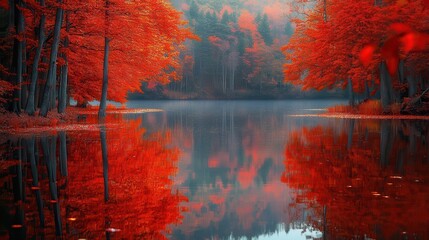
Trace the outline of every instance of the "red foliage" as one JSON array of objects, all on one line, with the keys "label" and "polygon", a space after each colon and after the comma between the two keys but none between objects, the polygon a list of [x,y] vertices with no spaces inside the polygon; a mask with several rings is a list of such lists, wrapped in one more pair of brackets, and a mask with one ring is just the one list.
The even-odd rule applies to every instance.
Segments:
[{"label": "red foliage", "polygon": [[[146,136],[145,130],[141,126],[141,119],[125,120],[119,115],[107,115],[105,126],[96,124],[96,128],[83,131],[67,131],[67,176],[63,175],[63,168],[57,172],[55,183],[58,187],[58,201],[51,201],[49,181],[46,177],[46,166],[42,164],[38,165],[39,179],[39,185],[36,189],[30,184],[26,184],[29,193],[26,201],[22,203],[30,214],[26,218],[27,233],[29,238],[33,234],[39,235],[41,230],[49,238],[54,238],[55,233],[53,213],[51,204],[60,202],[60,219],[63,224],[61,230],[63,237],[69,239],[85,238],[90,239],[104,239],[107,231],[113,238],[126,239],[165,239],[170,230],[170,225],[180,223],[184,209],[179,205],[188,199],[172,188],[173,184],[172,178],[177,171],[178,150],[170,147],[170,134],[160,134],[156,133]],[[45,226],[40,230],[34,190],[42,190],[42,200],[50,205],[42,208],[45,219]],[[106,131],[105,137],[107,152],[107,164],[103,166],[101,131]],[[86,118],[87,124],[98,123],[96,115]],[[47,137],[45,133],[36,137],[36,147],[39,139]],[[108,187],[108,201],[105,200],[105,182]],[[44,157],[45,152],[39,151],[40,157]]]},{"label": "red foliage", "polygon": [[[395,2],[383,2],[383,6],[377,6],[370,0],[363,1],[329,1],[325,7],[325,1],[318,1],[314,9],[306,11],[307,16],[305,20],[295,18],[296,31],[288,44],[282,48],[287,61],[284,67],[285,81],[299,85],[303,85],[304,89],[312,88],[318,90],[337,87],[345,88],[350,78],[355,92],[364,92],[366,85],[375,89],[379,88],[379,64],[384,60],[392,77],[399,67],[399,60],[404,58],[407,70],[415,75],[426,74],[427,64],[424,60],[426,56],[424,52],[415,52],[428,48],[429,37],[426,33],[428,26],[426,19],[429,9],[424,8],[425,1],[406,1],[400,5]],[[308,1],[303,1],[305,5]]]},{"label": "red foliage", "polygon": [[183,28],[184,23],[181,19],[180,13],[171,6],[163,1],[146,1],[129,3],[121,1],[110,1],[108,12],[116,13],[109,16],[105,24],[105,10],[102,6],[97,8],[83,0],[77,8],[76,3],[71,6],[79,9],[76,16],[79,22],[70,34],[71,49],[70,56],[70,84],[72,88],[71,95],[80,102],[98,99],[101,94],[101,82],[104,41],[102,37],[105,30],[111,40],[111,52],[109,62],[109,83],[108,98],[123,103],[128,92],[133,91],[140,91],[141,81],[148,81],[156,83],[167,83],[172,80],[177,80],[179,76],[171,69],[180,69],[179,58],[179,46],[188,38],[196,38],[187,28]]}]

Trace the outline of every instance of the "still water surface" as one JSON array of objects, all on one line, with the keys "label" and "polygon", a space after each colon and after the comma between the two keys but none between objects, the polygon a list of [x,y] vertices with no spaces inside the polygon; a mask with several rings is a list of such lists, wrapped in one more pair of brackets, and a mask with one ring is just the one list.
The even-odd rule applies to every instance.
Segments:
[{"label": "still water surface", "polygon": [[129,108],[160,108],[162,112],[127,115],[109,115],[105,125],[98,126],[90,115],[86,120],[90,125],[80,125],[76,130],[49,132],[1,137],[0,202],[0,237],[15,239],[41,238],[50,239],[59,234],[66,239],[307,239],[429,239],[429,130],[427,121],[360,120],[293,117],[289,115],[320,112],[325,107],[341,103],[340,101],[135,101],[127,103]]}]

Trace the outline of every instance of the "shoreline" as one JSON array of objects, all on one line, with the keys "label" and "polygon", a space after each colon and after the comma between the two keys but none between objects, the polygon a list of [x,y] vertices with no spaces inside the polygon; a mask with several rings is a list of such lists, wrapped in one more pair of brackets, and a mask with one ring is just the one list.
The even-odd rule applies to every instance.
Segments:
[{"label": "shoreline", "polygon": [[313,117],[326,118],[347,119],[358,119],[379,120],[429,120],[429,116],[423,115],[372,115],[360,114],[340,113],[323,113],[319,114],[295,114],[289,115],[287,116],[294,117]]},{"label": "shoreline", "polygon": [[[116,125],[108,120],[104,123],[99,123],[97,116],[98,112],[98,108],[80,109],[81,108],[70,107],[66,113],[60,114],[56,112],[50,112],[47,117],[40,117],[36,111],[35,116],[30,116],[24,113],[19,114],[13,113],[0,114],[0,134],[11,134],[13,135],[18,134],[41,133],[53,131],[92,131],[99,130],[99,127],[103,125],[109,127]],[[124,109],[115,109],[107,109],[106,114],[111,115],[120,114],[124,115],[148,113],[153,112],[162,112],[162,109],[150,109],[146,108]]]}]

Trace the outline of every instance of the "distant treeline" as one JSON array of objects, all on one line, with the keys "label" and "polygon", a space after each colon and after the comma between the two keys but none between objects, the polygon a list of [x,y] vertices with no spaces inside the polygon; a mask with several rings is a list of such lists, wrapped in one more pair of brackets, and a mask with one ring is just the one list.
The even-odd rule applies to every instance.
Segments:
[{"label": "distant treeline", "polygon": [[[149,90],[142,87],[145,93],[157,98],[184,98],[188,99],[199,98],[209,99],[222,98],[282,98],[289,97],[299,94],[300,88],[283,83],[283,72],[284,56],[280,49],[286,43],[293,33],[293,27],[283,12],[272,12],[268,10],[264,10],[269,4],[254,6],[242,2],[227,0],[217,1],[177,0],[172,3],[180,10],[184,12],[184,18],[189,21],[189,25],[196,35],[200,37],[201,41],[193,42],[188,42],[186,50],[181,51],[182,67],[182,81],[172,82],[166,86],[150,86]],[[283,2],[280,6],[287,6]]]}]

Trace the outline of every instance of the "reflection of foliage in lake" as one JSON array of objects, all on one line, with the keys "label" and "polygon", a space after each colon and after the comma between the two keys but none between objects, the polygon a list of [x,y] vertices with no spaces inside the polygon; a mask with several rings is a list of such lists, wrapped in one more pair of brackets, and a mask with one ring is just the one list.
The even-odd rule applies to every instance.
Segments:
[{"label": "reflection of foliage in lake", "polygon": [[[427,173],[429,169],[428,162],[428,145],[425,141],[429,134],[426,122],[395,121],[366,121],[362,122],[350,120],[343,126],[339,128],[321,126],[310,128],[304,128],[291,134],[285,152],[285,171],[281,179],[296,191],[296,203],[291,206],[299,210],[303,205],[311,209],[307,220],[320,229],[326,229],[328,237],[336,239],[367,235],[379,239],[394,239],[406,234],[412,236],[414,235],[425,239],[429,237],[429,232],[427,228],[429,221],[429,207],[427,203],[429,189]],[[322,214],[326,208],[326,215]]]},{"label": "reflection of foliage in lake", "polygon": [[[55,234],[55,225],[61,229],[60,233],[65,236],[93,239],[99,239],[111,234],[121,238],[163,239],[169,231],[168,225],[180,222],[182,209],[178,205],[187,199],[179,193],[171,191],[173,182],[170,178],[177,173],[178,150],[166,147],[171,140],[169,135],[153,134],[146,138],[142,137],[146,130],[140,128],[141,120],[125,120],[119,116],[110,116],[105,126],[100,126],[100,131],[67,132],[67,145],[68,159],[66,167],[60,158],[61,151],[56,155],[55,148],[59,150],[62,142],[61,133],[56,147],[57,138],[56,134],[36,136],[36,149],[40,158],[35,169],[27,163],[20,171],[24,173],[21,186],[27,194],[22,206],[27,216],[23,225],[27,228],[20,228],[21,234],[29,236],[40,236],[40,231],[36,229],[42,224],[36,207],[38,203],[37,192],[42,193],[40,197],[44,204],[42,210],[46,224],[42,232],[47,237]],[[10,141],[25,149],[29,138],[34,136],[18,137]],[[47,164],[44,159],[45,149],[41,146],[43,142],[49,148],[54,160]],[[38,172],[40,183],[36,191],[32,183],[32,170]],[[102,159],[101,143],[105,139],[108,159]],[[23,151],[22,158],[23,163],[30,158],[30,152]],[[52,201],[54,195],[48,193],[57,192],[58,204]],[[59,214],[53,214],[51,209],[59,205]],[[19,185],[14,184],[12,190],[19,193]],[[14,167],[10,170],[16,173],[20,170]],[[60,224],[54,224],[55,219],[59,219]],[[110,232],[120,228],[120,232]],[[16,181],[11,178],[6,181]],[[13,149],[9,153],[13,156]]]}]

